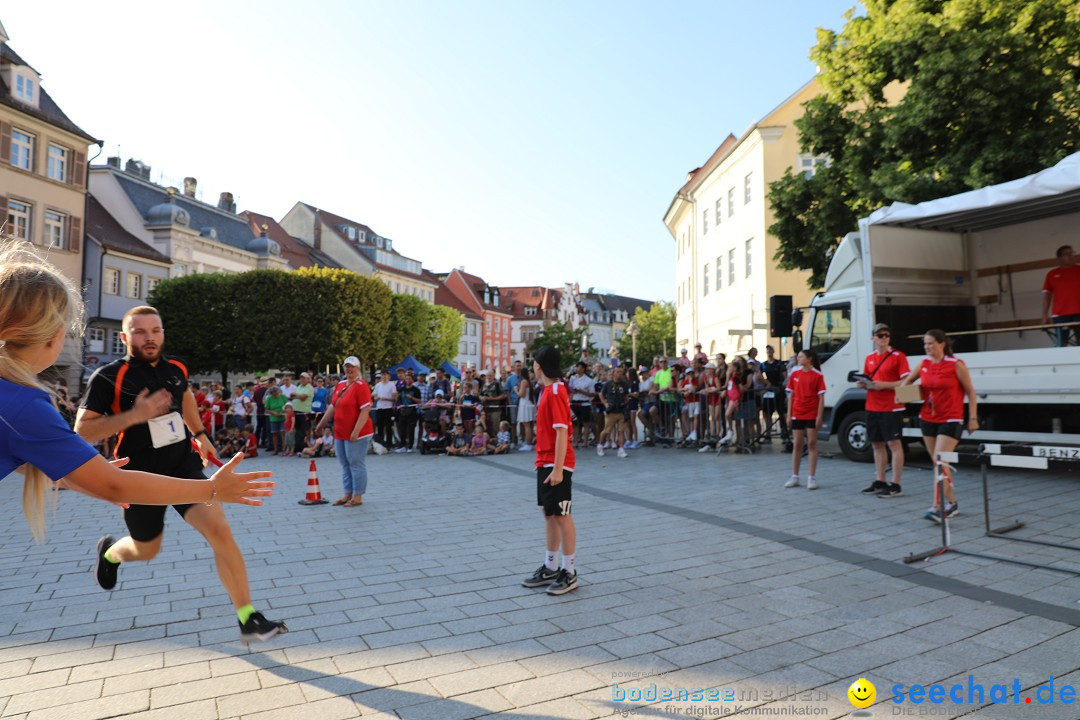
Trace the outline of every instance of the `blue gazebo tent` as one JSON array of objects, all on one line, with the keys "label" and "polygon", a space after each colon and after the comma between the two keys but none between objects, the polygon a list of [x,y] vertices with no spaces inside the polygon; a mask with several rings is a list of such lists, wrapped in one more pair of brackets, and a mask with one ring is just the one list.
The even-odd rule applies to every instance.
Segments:
[{"label": "blue gazebo tent", "polygon": [[459,369],[454,366],[451,362],[445,361],[439,368],[443,370],[448,375],[454,378],[459,379],[461,378],[461,374]]},{"label": "blue gazebo tent", "polygon": [[389,368],[391,375],[395,375],[399,368],[406,370],[412,370],[416,374],[422,373],[426,374],[431,371],[425,366],[418,361],[410,354],[399,363]]}]

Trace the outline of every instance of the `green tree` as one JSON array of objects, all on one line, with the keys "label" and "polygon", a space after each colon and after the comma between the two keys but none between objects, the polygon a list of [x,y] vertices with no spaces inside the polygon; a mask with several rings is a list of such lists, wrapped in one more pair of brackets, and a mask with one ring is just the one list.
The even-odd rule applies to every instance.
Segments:
[{"label": "green tree", "polygon": [[[656,302],[648,310],[638,306],[633,315],[633,322],[639,329],[636,346],[638,363],[648,365],[654,356],[669,353],[675,353],[676,325],[676,317],[674,304],[665,302]],[[629,333],[625,333],[618,341],[619,355],[620,360],[631,360],[633,355],[633,339]]]},{"label": "green tree", "polygon": [[[583,338],[587,337],[587,326],[583,325],[576,329],[572,329],[566,322],[556,322],[540,331],[530,345],[528,351],[530,357],[534,356],[537,350],[541,347],[549,345],[559,349],[564,365],[568,366],[582,355],[583,345]],[[585,347],[594,358],[596,355],[596,348],[590,341],[586,341]]]},{"label": "green tree", "polygon": [[392,296],[390,327],[387,334],[384,354],[380,361],[387,365],[394,364],[401,361],[409,354],[415,355],[420,352],[426,342],[430,332],[429,305],[425,300],[413,295],[398,293]]},{"label": "green tree", "polygon": [[304,288],[305,296],[296,298],[296,302],[308,310],[310,332],[321,337],[321,349],[307,361],[316,367],[325,364],[335,366],[347,355],[356,355],[364,364],[375,364],[385,360],[393,293],[379,280],[358,275],[348,270],[320,268],[303,268],[295,272],[296,277],[311,279],[311,285]]},{"label": "green tree", "polygon": [[228,382],[228,373],[239,369],[241,349],[231,333],[237,318],[237,310],[232,303],[233,295],[229,286],[230,276],[215,273],[184,276],[161,281],[148,296],[147,302],[160,312],[166,333],[165,352],[183,359],[192,373],[220,372],[223,384]]},{"label": "green tree", "polygon": [[464,316],[458,311],[450,307],[439,305],[428,305],[427,310],[428,314],[427,331],[421,347],[415,355],[424,364],[434,368],[446,361],[452,361],[457,354],[459,342],[464,330]]},{"label": "green tree", "polygon": [[775,221],[769,230],[780,240],[776,258],[781,268],[810,270],[809,286],[821,287],[832,252],[841,236],[856,229],[856,220],[883,205],[897,201],[915,203],[1022,177],[1051,165],[1080,147],[1080,7],[1075,0],[863,0],[865,15],[849,12],[841,32],[821,29],[810,57],[818,64],[824,93],[806,103],[804,116],[796,122],[803,151],[829,158],[829,166],[808,179],[789,170],[769,188]]}]

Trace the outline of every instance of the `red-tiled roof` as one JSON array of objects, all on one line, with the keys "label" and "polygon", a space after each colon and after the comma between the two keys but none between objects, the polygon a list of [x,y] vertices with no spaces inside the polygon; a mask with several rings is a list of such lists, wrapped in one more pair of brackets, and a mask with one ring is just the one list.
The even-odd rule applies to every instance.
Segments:
[{"label": "red-tiled roof", "polygon": [[440,283],[436,289],[434,295],[435,304],[450,307],[460,312],[467,317],[477,320],[481,320],[482,316],[476,313],[463,302],[448,288],[443,284]]}]

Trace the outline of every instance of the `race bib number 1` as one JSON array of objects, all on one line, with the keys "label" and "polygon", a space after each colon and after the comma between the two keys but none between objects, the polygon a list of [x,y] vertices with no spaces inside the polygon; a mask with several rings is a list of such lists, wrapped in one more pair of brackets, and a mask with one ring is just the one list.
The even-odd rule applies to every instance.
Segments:
[{"label": "race bib number 1", "polygon": [[175,411],[148,421],[153,448],[161,448],[184,440],[186,436],[183,421],[179,413]]}]

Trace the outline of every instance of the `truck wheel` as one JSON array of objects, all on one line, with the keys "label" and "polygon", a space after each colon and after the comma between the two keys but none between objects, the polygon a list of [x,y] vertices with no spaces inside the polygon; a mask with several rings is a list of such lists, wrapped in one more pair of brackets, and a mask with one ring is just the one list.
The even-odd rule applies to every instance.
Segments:
[{"label": "truck wheel", "polygon": [[844,455],[851,460],[858,462],[873,462],[873,453],[871,445],[868,439],[867,428],[867,412],[859,411],[851,413],[845,417],[841,423],[837,434],[840,447]]}]

